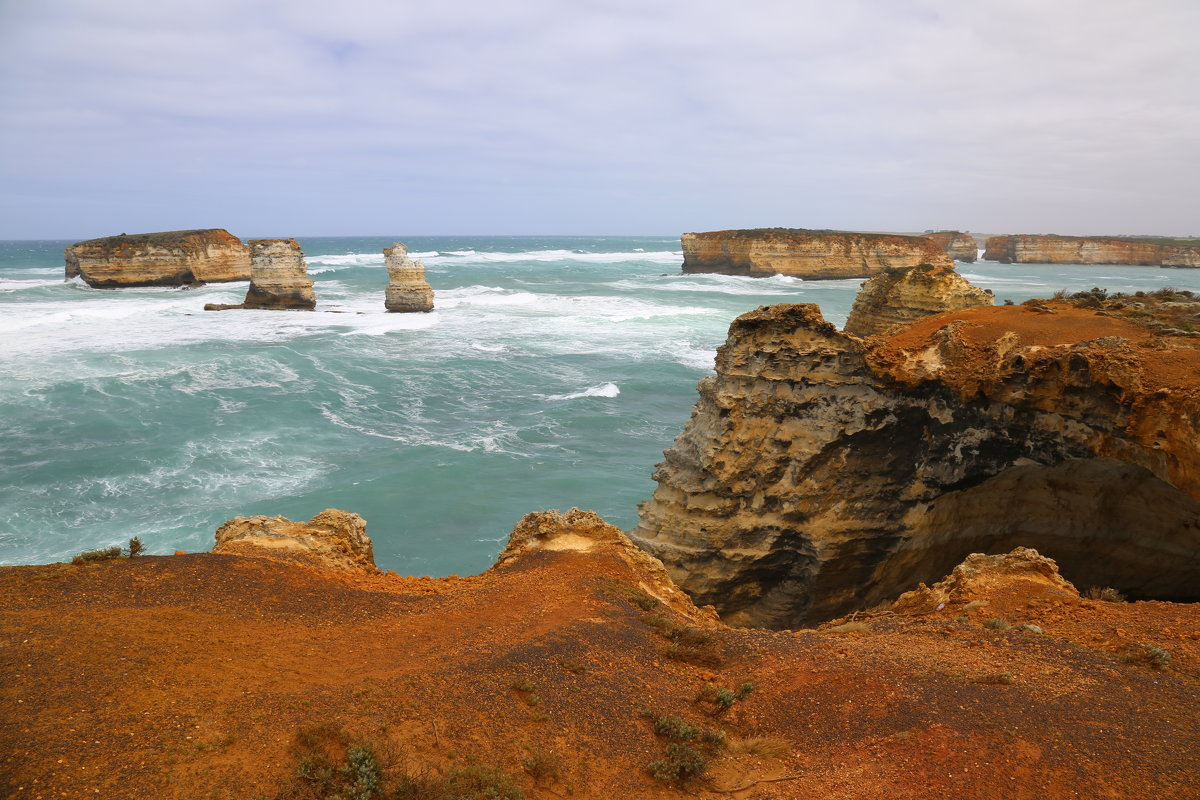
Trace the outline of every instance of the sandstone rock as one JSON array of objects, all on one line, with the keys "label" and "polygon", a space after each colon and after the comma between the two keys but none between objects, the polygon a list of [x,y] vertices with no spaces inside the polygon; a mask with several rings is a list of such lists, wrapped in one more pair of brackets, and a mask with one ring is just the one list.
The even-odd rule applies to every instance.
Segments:
[{"label": "sandstone rock", "polygon": [[1008,235],[988,238],[983,259],[1004,263],[1099,264],[1149,266],[1195,266],[1200,263],[1200,242],[1176,241],[1112,237],[1078,237],[1051,235]]},{"label": "sandstone rock", "polygon": [[921,583],[917,588],[900,596],[890,609],[896,613],[929,613],[944,605],[965,603],[988,599],[998,588],[1010,588],[1014,583],[1035,584],[1043,591],[1047,589],[1066,597],[1079,598],[1079,593],[1075,586],[1061,576],[1057,564],[1030,548],[1018,547],[1008,553],[993,555],[972,553],[946,577],[932,586]]},{"label": "sandstone rock", "polygon": [[1053,302],[1054,315],[1021,306],[980,307],[938,315],[866,340],[840,333],[809,304],[762,307],[735,320],[716,360],[716,376],[702,379],[693,415],[654,476],[659,485],[629,537],[662,560],[672,577],[699,604],[714,604],[728,624],[788,627],[821,621],[882,602],[946,574],[968,554],[1031,546],[1055,559],[1072,582],[1114,587],[1133,597],[1198,599],[1200,588],[1200,351],[1193,339],[1165,340],[1135,323]]},{"label": "sandstone rock", "polygon": [[249,240],[252,258],[251,271],[251,282],[244,302],[238,305],[206,304],[204,310],[257,309],[290,309],[315,310],[316,300],[312,280],[308,275],[303,253],[295,239]]},{"label": "sandstone rock", "polygon": [[978,256],[978,247],[974,238],[968,234],[956,231],[943,231],[925,235],[924,237],[932,240],[956,261],[974,263]]},{"label": "sandstone rock", "polygon": [[921,265],[910,269],[893,269],[877,275],[866,281],[857,296],[844,330],[859,336],[869,336],[887,331],[891,327],[945,311],[994,304],[991,292],[973,286],[953,269],[942,266]]},{"label": "sandstone rock", "polygon": [[202,229],[113,236],[79,242],[66,248],[64,254],[66,280],[79,275],[88,285],[98,288],[150,286],[185,286],[199,283],[247,280],[250,276],[250,256],[247,247],[238,239],[222,229]]},{"label": "sandstone rock", "polygon": [[903,268],[925,263],[953,267],[953,261],[939,246],[927,238],[896,235],[795,229],[751,229],[682,234],[681,240],[684,256],[683,273],[719,273],[762,277],[777,274],[791,275],[808,279],[865,278],[889,268]]},{"label": "sandstone rock", "polygon": [[234,517],[216,530],[216,544],[211,552],[281,560],[329,569],[377,571],[373,558],[372,542],[365,532],[366,522],[359,515],[334,509],[327,509],[306,522],[293,522],[281,516],[273,517],[262,516]]},{"label": "sandstone rock", "polygon": [[434,293],[424,276],[424,267],[421,261],[408,258],[406,245],[397,241],[392,247],[384,249],[385,261],[389,276],[389,284],[386,291],[385,308],[391,312],[428,312],[433,310]]}]

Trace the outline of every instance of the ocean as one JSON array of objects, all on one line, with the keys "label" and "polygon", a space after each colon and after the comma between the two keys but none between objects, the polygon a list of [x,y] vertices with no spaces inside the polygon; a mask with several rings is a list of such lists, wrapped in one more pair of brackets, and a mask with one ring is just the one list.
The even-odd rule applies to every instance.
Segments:
[{"label": "ocean", "polygon": [[[331,506],[364,516],[379,565],[409,575],[473,574],[489,567],[521,515],[544,508],[590,507],[624,530],[635,525],[637,504],[651,496],[653,468],[689,417],[697,380],[711,372],[715,351],[733,318],[762,304],[815,301],[832,323],[843,325],[860,282],[681,274],[678,237],[413,237],[299,238],[316,284],[317,312],[257,311],[203,312],[204,303],[241,303],[247,284],[221,284],[186,290],[165,288],[101,290],[62,280],[64,241],[0,241],[0,564],[44,563],[140,537],[150,553],[208,550],[216,527],[236,515],[267,514],[304,520]],[[1169,286],[1200,291],[1200,270],[1087,266],[959,264],[970,281],[1015,302],[1065,289],[1149,290]],[[425,264],[437,308],[430,314],[385,313],[383,247],[402,240]]]}]

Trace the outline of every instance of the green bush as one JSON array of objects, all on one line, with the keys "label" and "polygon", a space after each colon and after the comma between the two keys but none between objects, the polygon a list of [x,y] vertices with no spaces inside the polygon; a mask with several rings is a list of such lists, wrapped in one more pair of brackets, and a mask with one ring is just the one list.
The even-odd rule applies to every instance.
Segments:
[{"label": "green bush", "polygon": [[647,765],[647,772],[656,779],[668,781],[681,781],[701,775],[707,770],[708,760],[704,754],[685,743],[673,742],[666,746],[665,758],[656,760]]},{"label": "green bush", "polygon": [[114,546],[108,548],[85,551],[73,557],[72,564],[82,564],[116,559],[122,557],[122,549],[118,546]]}]

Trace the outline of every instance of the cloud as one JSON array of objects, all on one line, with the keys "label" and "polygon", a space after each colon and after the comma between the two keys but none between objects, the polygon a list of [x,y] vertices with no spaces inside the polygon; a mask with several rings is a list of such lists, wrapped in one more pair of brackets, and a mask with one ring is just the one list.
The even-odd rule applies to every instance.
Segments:
[{"label": "cloud", "polygon": [[[46,0],[0,8],[0,151],[16,155],[3,162],[5,236],[89,235],[225,216],[231,229],[310,233],[403,232],[652,232],[767,224],[892,229],[942,227],[1073,232],[1191,232],[1188,199],[1200,171],[1191,140],[1200,120],[1200,62],[1188,37],[1200,21],[1200,8],[1189,2],[932,2],[709,2],[443,2],[173,2]],[[65,200],[59,217],[47,216],[54,197]]]}]

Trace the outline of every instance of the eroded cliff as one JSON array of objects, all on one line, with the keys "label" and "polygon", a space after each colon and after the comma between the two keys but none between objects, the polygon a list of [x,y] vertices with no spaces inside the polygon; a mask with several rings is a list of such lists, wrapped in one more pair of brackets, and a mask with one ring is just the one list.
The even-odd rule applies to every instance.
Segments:
[{"label": "eroded cliff", "polygon": [[943,574],[969,553],[1032,546],[1057,560],[1068,578],[1082,585],[1113,585],[1135,596],[1192,599],[1200,595],[1200,351],[1193,337],[1162,337],[1150,328],[1065,302],[983,308],[944,313],[866,340],[835,330],[812,304],[763,307],[736,320],[718,353],[715,377],[705,378],[691,419],[654,475],[659,484],[630,537],[661,559],[678,583],[701,604],[712,603],[731,624],[794,627],[873,605]]},{"label": "eroded cliff", "polygon": [[866,281],[857,295],[844,329],[858,336],[868,336],[884,332],[896,325],[908,323],[940,312],[994,304],[994,298],[990,292],[973,286],[953,269],[942,266],[921,265],[909,269],[891,269]]},{"label": "eroded cliff", "polygon": [[428,312],[434,309],[434,296],[433,291],[426,279],[422,262],[408,257],[407,245],[397,242],[384,250],[385,264],[389,277],[385,298],[385,309],[391,312]]},{"label": "eroded cliff", "polygon": [[955,231],[941,231],[930,234],[925,234],[925,238],[932,240],[956,261],[971,263],[975,262],[978,256],[978,248],[975,239],[967,233]]},{"label": "eroded cliff", "polygon": [[1191,267],[1200,265],[1200,243],[1188,240],[1166,240],[1117,237],[1080,237],[1049,235],[1006,235],[988,238],[983,259],[1002,263],[1095,264],[1150,266]]},{"label": "eroded cliff", "polygon": [[223,229],[202,229],[113,236],[83,241],[67,247],[64,252],[66,280],[78,276],[89,285],[98,288],[110,288],[148,286],[185,286],[200,283],[248,280],[250,276],[250,254],[245,244]]},{"label": "eroded cliff", "polygon": [[811,279],[865,278],[889,268],[905,268],[924,263],[953,267],[953,261],[942,248],[927,238],[885,234],[874,234],[839,231],[772,228],[766,229],[732,230],[683,234],[681,240],[684,256],[683,273],[719,273],[760,277],[781,274]]},{"label": "eroded cliff", "polygon": [[307,266],[300,245],[293,239],[249,240],[251,256],[251,280],[244,303],[238,304],[206,304],[203,309],[215,311],[245,309],[313,310],[317,304],[313,288],[314,282],[307,272]]}]

